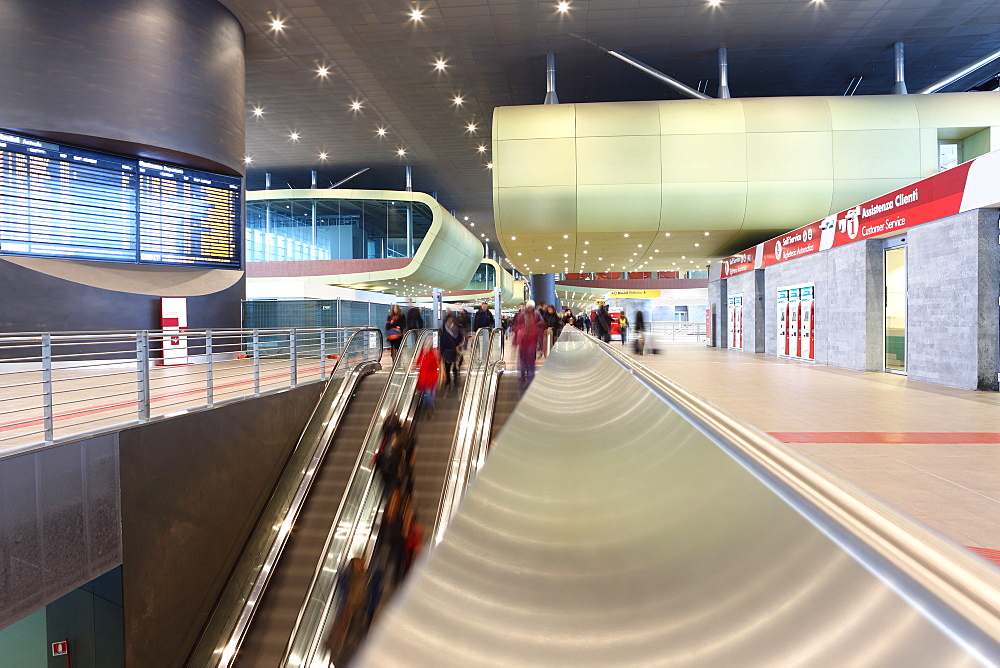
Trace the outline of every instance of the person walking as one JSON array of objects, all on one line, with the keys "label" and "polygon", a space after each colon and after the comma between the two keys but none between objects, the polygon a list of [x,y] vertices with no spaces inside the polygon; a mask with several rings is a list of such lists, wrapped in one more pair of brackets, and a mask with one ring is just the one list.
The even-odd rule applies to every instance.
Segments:
[{"label": "person walking", "polygon": [[391,354],[394,361],[397,357],[403,338],[403,334],[406,328],[406,319],[401,308],[398,304],[393,304],[387,316],[385,327],[386,338],[389,342],[391,349]]},{"label": "person walking", "polygon": [[406,315],[406,329],[423,329],[424,325],[422,315],[419,308],[412,304]]},{"label": "person walking", "polygon": [[524,391],[534,378],[536,358],[538,343],[546,327],[545,323],[535,311],[534,302],[530,300],[525,302],[523,310],[515,319],[513,327],[513,344],[518,347],[519,365],[519,390]]},{"label": "person walking", "polygon": [[640,355],[644,354],[645,335],[644,314],[642,310],[637,310],[635,314],[635,329],[636,335],[635,348],[635,352]]},{"label": "person walking", "polygon": [[464,336],[455,316],[449,312],[440,330],[439,341],[441,356],[445,366],[445,387],[450,387],[454,377],[455,386],[458,387],[459,371],[459,358],[464,340]]},{"label": "person walking", "polygon": [[611,318],[606,305],[601,305],[596,313],[593,325],[595,336],[602,341],[610,344]]},{"label": "person walking", "polygon": [[488,307],[488,303],[483,303],[480,310],[477,311],[473,320],[473,331],[477,331],[484,327],[490,329],[495,328],[495,320],[494,316]]},{"label": "person walking", "polygon": [[621,336],[621,345],[624,346],[626,341],[628,325],[628,320],[625,312],[623,308],[618,318],[619,332]]}]

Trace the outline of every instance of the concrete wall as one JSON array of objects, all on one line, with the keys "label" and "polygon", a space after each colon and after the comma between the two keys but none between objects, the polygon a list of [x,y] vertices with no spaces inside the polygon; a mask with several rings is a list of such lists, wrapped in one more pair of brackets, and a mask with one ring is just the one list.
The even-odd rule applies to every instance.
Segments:
[{"label": "concrete wall", "polygon": [[727,280],[718,281],[710,281],[708,285],[708,302],[711,313],[712,326],[708,346],[728,348],[727,294]]},{"label": "concrete wall", "polygon": [[935,223],[916,227],[908,233],[907,254],[908,301],[907,306],[907,372],[910,379],[967,389],[998,390],[998,334],[1000,286],[997,211],[975,210],[947,218]]},{"label": "concrete wall", "polygon": [[[755,270],[727,279],[727,296],[742,294],[743,304],[743,352],[765,353],[765,340],[766,334],[765,325],[764,302],[765,279],[763,270]],[[725,314],[728,307],[724,301],[721,313]]]}]

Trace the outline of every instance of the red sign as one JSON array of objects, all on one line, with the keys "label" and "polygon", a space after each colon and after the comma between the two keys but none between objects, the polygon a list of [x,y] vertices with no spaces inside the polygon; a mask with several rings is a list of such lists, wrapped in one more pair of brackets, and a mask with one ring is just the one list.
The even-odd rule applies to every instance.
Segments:
[{"label": "red sign", "polygon": [[52,656],[59,656],[68,654],[68,640],[59,641],[51,643]]},{"label": "red sign", "polygon": [[[1000,154],[988,154],[910,185],[769,240],[755,247],[724,259],[722,265],[722,278],[855,242],[893,233],[992,203],[989,195],[983,194],[983,183],[993,178],[1000,159]],[[975,182],[970,184],[970,172],[978,161]]]}]

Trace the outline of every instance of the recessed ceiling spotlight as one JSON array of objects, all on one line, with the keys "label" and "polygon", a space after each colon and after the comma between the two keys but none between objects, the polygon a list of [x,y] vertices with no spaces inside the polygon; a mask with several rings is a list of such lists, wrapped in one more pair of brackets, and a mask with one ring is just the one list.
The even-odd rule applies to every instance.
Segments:
[{"label": "recessed ceiling spotlight", "polygon": [[567,13],[570,8],[570,3],[566,0],[560,0],[557,4],[556,8],[558,12],[563,13]]},{"label": "recessed ceiling spotlight", "polygon": [[319,66],[316,71],[318,76],[322,78],[326,78],[329,74],[329,68],[326,66]]},{"label": "recessed ceiling spotlight", "polygon": [[704,231],[704,236],[710,236],[710,232],[706,231],[705,233]]},{"label": "recessed ceiling spotlight", "polygon": [[283,20],[278,18],[274,18],[271,22],[271,29],[275,31],[279,32],[283,30],[284,24]]},{"label": "recessed ceiling spotlight", "polygon": [[248,155],[244,157],[244,164],[248,165],[252,163],[253,159],[252,156]]},{"label": "recessed ceiling spotlight", "polygon": [[479,153],[483,153],[486,152],[487,149],[485,145],[479,145],[477,148],[477,149]]},{"label": "recessed ceiling spotlight", "polygon": [[411,20],[417,21],[421,21],[423,17],[423,13],[421,9],[415,7],[410,13]]},{"label": "recessed ceiling spotlight", "polygon": [[350,107],[352,111],[358,111],[362,109],[362,105],[361,101],[357,100],[352,100]]},{"label": "recessed ceiling spotlight", "polygon": [[328,156],[329,155],[325,152],[320,152],[319,155],[319,159],[323,161],[326,161]]},{"label": "recessed ceiling spotlight", "polygon": [[586,250],[584,250],[583,253],[586,254],[589,252]]},{"label": "recessed ceiling spotlight", "polygon": [[442,71],[445,70],[447,66],[447,62],[441,58],[437,58],[434,64],[434,68],[438,71]]},{"label": "recessed ceiling spotlight", "polygon": [[464,220],[467,221],[469,220],[469,216],[464,216]]},{"label": "recessed ceiling spotlight", "polygon": [[598,260],[603,260],[603,257],[599,257]]},{"label": "recessed ceiling spotlight", "polygon": [[547,249],[551,250],[552,248],[552,246],[550,245],[546,247],[548,248]]},{"label": "recessed ceiling spotlight", "polygon": [[252,114],[253,112],[254,117],[259,118],[264,114],[263,108],[259,106],[255,106],[253,109]]},{"label": "recessed ceiling spotlight", "polygon": [[406,149],[401,147],[402,148],[398,148],[396,152],[398,157],[404,157],[406,154]]},{"label": "recessed ceiling spotlight", "polygon": [[382,127],[378,127],[376,131],[377,136],[380,137],[385,137],[387,132],[386,128]]},{"label": "recessed ceiling spotlight", "polygon": [[517,255],[520,256],[523,254],[519,252],[518,251]]},{"label": "recessed ceiling spotlight", "polygon": [[464,102],[464,98],[460,95],[455,95],[452,101],[453,105],[461,106]]},{"label": "recessed ceiling spotlight", "polygon": [[568,254],[564,254],[564,257],[568,257]]},{"label": "recessed ceiling spotlight", "polygon": [[626,232],[624,235],[625,238],[628,238],[629,236],[628,232],[627,234]]},{"label": "recessed ceiling spotlight", "polygon": [[289,134],[289,139],[294,142],[300,141],[299,140],[300,136],[300,132],[294,131]]},{"label": "recessed ceiling spotlight", "polygon": [[488,170],[492,170],[493,168],[493,164],[494,163],[491,162],[487,163],[486,167]]},{"label": "recessed ceiling spotlight", "polygon": [[511,239],[512,241],[516,241],[516,236],[512,236]]},{"label": "recessed ceiling spotlight", "polygon": [[637,247],[642,248],[643,244],[637,244]]},{"label": "recessed ceiling spotlight", "polygon": [[470,133],[475,133],[477,129],[477,125],[473,122],[469,122],[466,127],[466,131]]},{"label": "recessed ceiling spotlight", "polygon": [[721,4],[721,0],[708,0],[708,4],[711,6],[718,6]]},{"label": "recessed ceiling spotlight", "polygon": [[470,227],[474,227],[475,225],[475,223],[474,222],[470,222]]},{"label": "recessed ceiling spotlight", "polygon": [[695,247],[699,247],[700,245],[699,243],[695,243],[694,245]]},{"label": "recessed ceiling spotlight", "polygon": [[668,232],[666,233],[665,234],[666,237],[670,237],[672,235]]}]

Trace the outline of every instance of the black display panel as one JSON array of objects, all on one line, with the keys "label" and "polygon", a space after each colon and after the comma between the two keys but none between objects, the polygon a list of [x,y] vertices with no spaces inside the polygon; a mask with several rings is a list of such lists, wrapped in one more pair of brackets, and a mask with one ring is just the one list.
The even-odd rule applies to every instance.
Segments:
[{"label": "black display panel", "polygon": [[78,149],[0,131],[0,253],[126,262],[239,268],[240,262],[242,179]]}]

